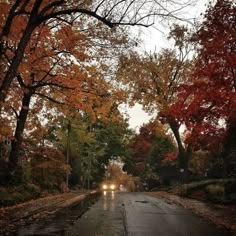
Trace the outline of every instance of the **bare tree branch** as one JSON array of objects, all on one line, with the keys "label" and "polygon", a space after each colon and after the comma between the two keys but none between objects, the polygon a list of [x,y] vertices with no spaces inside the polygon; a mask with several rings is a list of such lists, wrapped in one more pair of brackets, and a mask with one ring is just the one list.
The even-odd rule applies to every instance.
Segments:
[{"label": "bare tree branch", "polygon": [[[109,16],[115,8],[123,2],[125,2],[125,0],[121,0],[119,1],[113,5],[109,11],[105,14],[105,17]],[[132,0],[131,2],[131,6],[132,5],[135,0]],[[123,13],[122,15],[124,15]]]},{"label": "bare tree branch", "polygon": [[130,3],[124,12],[124,13],[120,19],[120,22],[122,22],[122,21],[130,8],[135,0],[131,1]]},{"label": "bare tree branch", "polygon": [[76,88],[74,87],[70,87],[63,85],[58,84],[56,83],[50,82],[46,82],[44,83],[38,84],[34,87],[36,88],[50,86],[56,87],[64,89],[69,89],[73,90]]},{"label": "bare tree branch", "polygon": [[95,9],[95,11],[96,13],[101,6],[106,0],[102,0]]},{"label": "bare tree branch", "polygon": [[22,88],[27,88],[27,86],[24,82],[20,74],[19,74],[16,76],[17,80]]},{"label": "bare tree branch", "polygon": [[64,105],[64,103],[62,102],[57,101],[54,99],[46,95],[41,93],[35,92],[34,94],[46,99],[53,102],[57,104]]},{"label": "bare tree branch", "polygon": [[42,15],[43,15],[48,11],[52,9],[54,7],[62,5],[65,1],[63,0],[60,0],[52,2],[44,7],[39,14]]},{"label": "bare tree branch", "polygon": [[37,25],[39,25],[43,22],[47,21],[48,19],[55,18],[58,16],[63,15],[71,14],[76,13],[80,13],[91,16],[99,20],[111,28],[114,26],[110,21],[103,17],[99,15],[95,12],[85,9],[79,9],[76,8],[72,9],[68,9],[55,12],[52,13],[45,16],[40,16],[37,20]]},{"label": "bare tree branch", "polygon": [[17,120],[19,117],[19,115],[13,106],[11,106],[11,108],[13,111],[16,117]]}]

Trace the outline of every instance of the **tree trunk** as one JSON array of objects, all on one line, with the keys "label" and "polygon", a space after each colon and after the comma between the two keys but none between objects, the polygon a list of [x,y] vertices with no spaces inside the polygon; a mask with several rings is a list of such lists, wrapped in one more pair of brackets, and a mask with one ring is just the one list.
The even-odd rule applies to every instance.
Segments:
[{"label": "tree trunk", "polygon": [[36,22],[38,11],[40,6],[42,2],[42,0],[38,0],[40,1],[35,1],[26,27],[24,32],[21,38],[14,56],[12,60],[9,68],[4,78],[0,87],[0,112],[1,114],[2,105],[5,101],[9,88],[14,78],[16,77],[18,69],[24,55],[25,50],[28,43],[34,30],[39,22]]},{"label": "tree trunk", "polygon": [[229,121],[229,124],[227,132],[224,143],[224,151],[223,155],[224,163],[224,177],[232,176],[235,177],[236,175],[236,110],[231,117]]},{"label": "tree trunk", "polygon": [[23,140],[23,133],[29,110],[29,106],[31,98],[33,93],[31,92],[26,93],[26,91],[23,96],[21,109],[19,114],[17,118],[17,123],[15,131],[14,138],[12,141],[12,146],[9,158],[8,169],[10,176],[14,177],[15,172],[19,164],[19,160],[22,142]]},{"label": "tree trunk", "polygon": [[191,146],[190,144],[185,148],[182,143],[179,131],[179,126],[177,122],[175,121],[170,121],[169,124],[172,131],[176,140],[178,147],[178,160],[180,175],[180,179],[182,182],[186,182],[188,178],[188,164],[191,157],[192,149],[191,151]]},{"label": "tree trunk", "polygon": [[[19,44],[15,55],[9,68],[4,78],[0,87],[0,104],[5,102],[6,97],[10,86],[12,81],[16,77],[18,68],[23,58],[25,49],[29,41],[35,27],[36,26],[32,25],[28,24]],[[1,112],[1,108],[0,106],[0,110]]]},{"label": "tree trunk", "polygon": [[7,37],[10,31],[10,30],[14,17],[16,17],[16,16],[15,12],[20,3],[20,0],[17,0],[12,6],[10,10],[9,11],[8,16],[5,23],[2,28],[2,31],[0,35],[0,62],[2,59],[3,55],[5,51],[4,48],[4,44],[3,37]]}]

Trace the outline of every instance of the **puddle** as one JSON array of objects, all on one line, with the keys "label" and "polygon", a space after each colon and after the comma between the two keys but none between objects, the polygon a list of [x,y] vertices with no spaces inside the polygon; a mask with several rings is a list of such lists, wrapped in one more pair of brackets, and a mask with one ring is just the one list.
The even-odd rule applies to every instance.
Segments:
[{"label": "puddle", "polygon": [[136,202],[140,203],[144,203],[144,204],[149,202],[144,200],[142,201],[137,200]]}]

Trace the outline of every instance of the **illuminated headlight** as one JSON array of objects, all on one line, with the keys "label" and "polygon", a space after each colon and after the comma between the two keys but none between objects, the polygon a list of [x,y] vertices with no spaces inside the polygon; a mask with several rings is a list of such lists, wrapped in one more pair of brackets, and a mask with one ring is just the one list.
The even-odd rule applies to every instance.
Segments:
[{"label": "illuminated headlight", "polygon": [[107,185],[105,184],[102,186],[103,190],[106,190],[107,189]]},{"label": "illuminated headlight", "polygon": [[113,184],[111,184],[110,187],[111,190],[114,190],[115,189],[115,185]]}]

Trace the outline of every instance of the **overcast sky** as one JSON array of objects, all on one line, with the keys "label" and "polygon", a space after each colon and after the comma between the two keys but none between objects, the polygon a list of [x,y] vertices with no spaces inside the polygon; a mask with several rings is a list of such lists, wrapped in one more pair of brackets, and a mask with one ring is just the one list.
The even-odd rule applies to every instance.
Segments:
[{"label": "overcast sky", "polygon": [[[157,52],[161,50],[159,49],[166,47],[170,47],[171,45],[166,38],[166,37],[168,33],[168,26],[166,25],[164,26],[159,26],[157,30],[155,27],[143,28],[139,28],[139,30],[133,28],[134,34],[141,34],[141,39],[142,37],[143,42],[140,46],[140,50],[142,51],[153,52]],[[129,122],[130,128],[135,129],[137,132],[139,128],[143,123],[147,123],[152,116],[149,115],[142,110],[142,106],[138,104],[137,104],[132,108],[130,108],[126,107],[128,113],[130,117]],[[204,12],[206,8],[207,0],[198,0],[198,1],[195,7],[193,7],[186,9],[185,10],[184,16],[189,19],[191,18],[195,18],[199,19],[200,18],[200,14]]]}]

